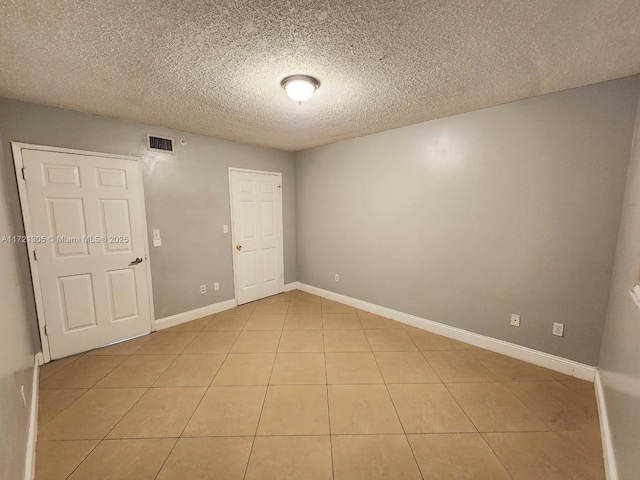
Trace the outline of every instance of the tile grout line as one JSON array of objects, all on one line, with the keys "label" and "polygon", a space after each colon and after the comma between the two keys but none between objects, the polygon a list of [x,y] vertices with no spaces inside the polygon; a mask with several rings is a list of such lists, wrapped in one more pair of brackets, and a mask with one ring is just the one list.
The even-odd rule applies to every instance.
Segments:
[{"label": "tile grout line", "polygon": [[[157,479],[165,465],[168,460],[173,452],[179,441],[182,437],[188,425],[191,421],[196,412],[204,399],[210,387],[205,387],[204,393],[193,410],[187,421],[185,423],[183,428],[178,436],[179,437],[167,437],[170,438],[175,438],[175,441],[171,449],[168,454],[165,458],[156,475],[153,479]],[[185,387],[173,387],[176,388],[187,388]],[[195,387],[198,388],[203,388],[201,387]]]},{"label": "tile grout line", "polygon": [[329,391],[328,374],[326,352],[324,346],[324,331],[322,332],[323,338],[323,354],[325,370],[325,384],[327,399],[327,407],[329,430],[330,451],[330,455],[332,474],[332,479],[335,480],[335,473],[333,453],[333,445],[332,438],[333,436],[331,422],[331,417],[329,401]]},{"label": "tile grout line", "polygon": [[[273,360],[270,373],[267,382],[265,389],[265,395],[262,404],[260,413],[254,434],[252,440],[251,448],[248,456],[244,474],[242,479],[246,479],[247,474],[254,448],[256,438],[262,416],[264,411],[264,407],[266,403],[266,398],[268,393],[272,375],[275,363],[277,357],[277,353],[282,335],[282,330],[281,330]],[[288,311],[288,305],[287,308]],[[285,316],[286,319],[286,313]],[[284,329],[284,323],[283,326]]]},{"label": "tile grout line", "polygon": [[485,432],[478,432],[484,443],[486,444],[493,454],[503,467],[504,469],[511,478],[513,480],[513,476],[511,472],[507,467],[507,466],[495,451],[491,445],[487,440],[485,436]]},{"label": "tile grout line", "polygon": [[[396,416],[401,427],[407,444],[411,453],[419,473],[423,480],[424,480],[424,476],[421,469],[414,452],[410,442],[405,428],[394,401],[389,391],[387,382],[382,372],[376,356],[372,349],[372,354],[382,380],[389,399],[394,409]],[[372,348],[368,338],[365,334],[369,343],[371,349]],[[415,342],[409,337],[414,345],[415,347]]]}]

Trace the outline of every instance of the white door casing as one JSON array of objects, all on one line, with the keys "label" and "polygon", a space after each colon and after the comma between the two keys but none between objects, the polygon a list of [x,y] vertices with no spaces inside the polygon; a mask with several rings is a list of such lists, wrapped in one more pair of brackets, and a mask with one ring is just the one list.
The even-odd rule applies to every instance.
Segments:
[{"label": "white door casing", "polygon": [[140,169],[136,157],[123,157],[17,144],[13,144],[26,236],[30,242],[28,246],[45,360],[60,358],[151,332],[152,313],[145,212]]},{"label": "white door casing", "polygon": [[283,219],[282,198],[282,173],[264,172],[229,168],[230,185],[232,228],[233,260],[236,298],[239,305],[280,293],[284,291]]}]

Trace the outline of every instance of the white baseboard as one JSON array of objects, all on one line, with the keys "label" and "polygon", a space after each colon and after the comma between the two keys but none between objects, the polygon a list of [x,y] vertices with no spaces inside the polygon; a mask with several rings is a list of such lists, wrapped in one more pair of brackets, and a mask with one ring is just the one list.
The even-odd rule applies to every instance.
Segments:
[{"label": "white baseboard", "polygon": [[595,378],[596,401],[597,401],[601,433],[603,455],[604,459],[605,474],[607,480],[618,480],[617,469],[615,459],[607,410],[603,387],[601,377],[599,372],[597,372]]},{"label": "white baseboard", "polygon": [[293,283],[285,284],[284,287],[284,292],[288,292],[297,289],[297,282],[291,282]]},{"label": "white baseboard", "polygon": [[592,382],[594,381],[597,368],[567,359],[490,337],[471,332],[378,305],[301,283],[297,281],[297,288],[302,291],[319,296],[398,321],[402,323],[498,353],[584,380]]},{"label": "white baseboard", "polygon": [[203,307],[178,314],[155,320],[155,329],[160,330],[182,324],[194,320],[230,309],[236,307],[237,303],[235,299],[220,302]]},{"label": "white baseboard", "polygon": [[32,389],[29,420],[29,429],[25,465],[25,480],[33,480],[35,476],[36,445],[37,441],[38,398],[39,388],[39,367],[44,364],[44,357],[42,352],[38,352],[34,357],[34,367],[32,379]]}]

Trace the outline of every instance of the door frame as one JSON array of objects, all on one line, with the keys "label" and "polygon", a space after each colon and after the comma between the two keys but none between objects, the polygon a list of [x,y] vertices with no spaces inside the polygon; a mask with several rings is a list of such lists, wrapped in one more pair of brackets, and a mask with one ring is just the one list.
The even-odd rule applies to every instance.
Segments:
[{"label": "door frame", "polygon": [[[154,331],[155,319],[151,275],[148,232],[144,194],[142,162],[140,157],[113,154],[55,147],[15,142],[11,142],[16,176],[20,200],[24,230],[27,237],[34,236],[26,181],[22,174],[24,164],[22,150],[35,150],[76,155],[108,158],[133,161],[137,164],[140,181],[139,198],[142,216],[143,229],[147,237],[143,243],[145,255],[147,275],[147,286],[149,294],[150,330]],[[39,275],[38,262],[34,260],[34,248],[28,243],[26,244],[34,293],[41,346],[45,364],[51,361],[50,349],[45,329],[46,321]]]},{"label": "door frame", "polygon": [[233,226],[234,222],[233,195],[232,172],[251,173],[277,176],[282,186],[280,195],[281,207],[281,223],[282,227],[281,231],[280,240],[282,254],[281,261],[282,274],[280,280],[280,287],[282,292],[284,292],[284,212],[283,191],[282,172],[267,171],[234,167],[228,167],[229,187],[230,213],[231,239],[231,245],[233,272],[234,288],[234,295],[237,305],[238,299],[238,289],[236,273],[237,272],[235,248],[236,240],[236,234]]}]

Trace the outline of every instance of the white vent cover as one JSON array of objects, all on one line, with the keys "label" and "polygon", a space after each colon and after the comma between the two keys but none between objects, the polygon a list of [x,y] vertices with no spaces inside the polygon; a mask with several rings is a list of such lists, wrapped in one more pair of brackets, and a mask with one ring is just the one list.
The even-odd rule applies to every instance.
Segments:
[{"label": "white vent cover", "polygon": [[173,138],[167,137],[161,137],[154,135],[147,134],[147,150],[152,151],[167,153],[174,153],[173,148],[174,142]]}]

